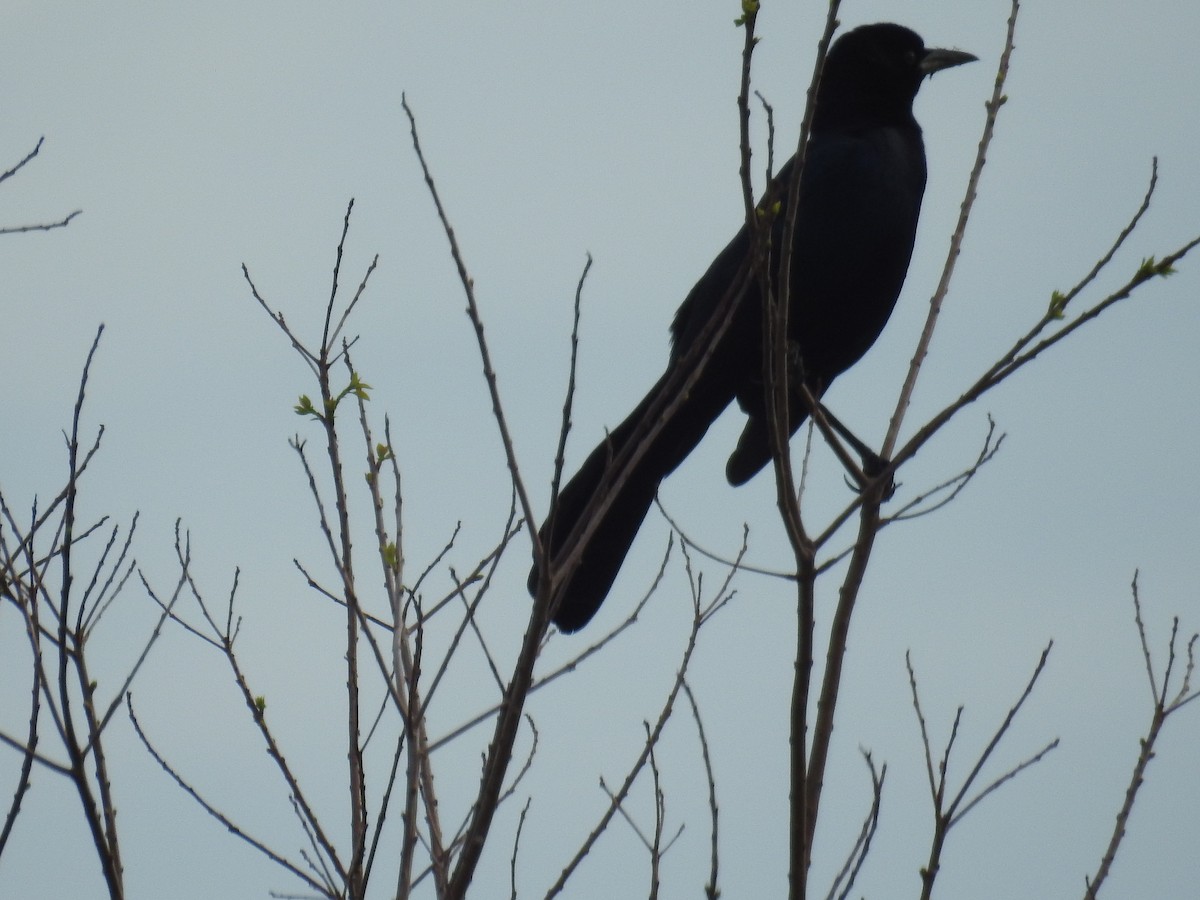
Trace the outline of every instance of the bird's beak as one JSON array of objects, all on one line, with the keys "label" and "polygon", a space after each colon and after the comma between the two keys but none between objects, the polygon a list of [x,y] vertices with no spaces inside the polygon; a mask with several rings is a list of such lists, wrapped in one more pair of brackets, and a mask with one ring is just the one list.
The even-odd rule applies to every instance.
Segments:
[{"label": "bird's beak", "polygon": [[956,50],[932,48],[927,50],[918,65],[922,75],[931,75],[941,70],[977,60],[976,56],[962,51]]}]

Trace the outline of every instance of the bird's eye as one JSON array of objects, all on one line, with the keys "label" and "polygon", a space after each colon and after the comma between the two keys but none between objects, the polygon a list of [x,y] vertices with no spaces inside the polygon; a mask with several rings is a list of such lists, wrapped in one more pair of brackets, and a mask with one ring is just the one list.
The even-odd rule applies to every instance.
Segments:
[{"label": "bird's eye", "polygon": [[905,55],[905,62],[910,66],[915,66],[918,62],[918,54],[913,50],[908,50]]}]

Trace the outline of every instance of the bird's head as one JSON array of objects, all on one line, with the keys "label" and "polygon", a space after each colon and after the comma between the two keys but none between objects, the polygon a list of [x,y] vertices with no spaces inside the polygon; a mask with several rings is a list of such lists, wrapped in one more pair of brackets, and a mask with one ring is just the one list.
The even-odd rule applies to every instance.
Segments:
[{"label": "bird's head", "polygon": [[877,23],[856,28],[839,37],[831,47],[825,62],[818,98],[815,127],[828,117],[822,115],[822,106],[836,114],[874,121],[910,120],[912,102],[924,78],[940,70],[976,60],[974,55],[958,50],[926,48],[920,36],[906,27],[891,23]]}]

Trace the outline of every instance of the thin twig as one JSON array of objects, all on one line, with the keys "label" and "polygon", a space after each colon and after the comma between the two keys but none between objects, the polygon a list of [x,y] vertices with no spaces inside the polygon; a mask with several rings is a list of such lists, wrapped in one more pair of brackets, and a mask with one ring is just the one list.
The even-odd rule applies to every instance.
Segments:
[{"label": "thin twig", "polygon": [[[1187,661],[1179,690],[1170,702],[1166,700],[1170,692],[1171,668],[1169,663],[1161,681],[1157,681],[1153,673],[1154,668],[1142,613],[1138,584],[1138,574],[1135,570],[1131,586],[1136,626],[1144,662],[1150,681],[1152,700],[1151,721],[1144,736],[1139,741],[1139,750],[1111,836],[1095,873],[1089,878],[1085,878],[1085,900],[1094,900],[1110,872],[1127,831],[1129,819],[1140,788],[1144,784],[1149,763],[1154,758],[1157,741],[1169,716],[1200,696],[1200,692],[1191,690],[1191,679],[1195,663],[1194,652],[1198,636],[1193,633],[1186,646]],[[1167,649],[1168,659],[1173,662],[1176,656],[1179,621],[1177,617],[1173,619],[1172,630]]]},{"label": "thin twig", "polygon": [[998,66],[992,96],[985,106],[986,112],[984,126],[955,229],[952,235],[939,283],[931,299],[926,321],[897,402],[881,451],[883,458],[889,458],[896,444],[904,417],[908,409],[920,370],[927,355],[940,312],[949,288],[973,206],[1000,110],[1007,100],[1004,90],[1015,45],[1015,31],[1019,9],[1019,0],[1012,0],[1004,45]]},{"label": "thin twig", "polygon": [[928,861],[921,871],[923,900],[930,898],[938,874],[945,843],[951,829],[986,797],[1038,762],[1059,745],[1059,740],[1055,739],[1031,756],[1016,764],[968,800],[968,792],[1002,739],[1008,732],[1016,716],[1031,694],[1045,667],[1053,642],[1051,640],[1044,649],[1026,686],[976,760],[970,772],[950,802],[946,803],[950,757],[960,731],[964,709],[961,705],[957,708],[951,730],[935,775],[932,748],[919,697],[916,678],[910,654],[906,652],[906,662],[914,708],[919,722],[933,810],[934,825]]},{"label": "thin twig", "polygon": [[337,885],[328,881],[321,883],[310,876],[303,868],[278,854],[262,841],[251,836],[227,816],[210,803],[168,763],[149,740],[142,728],[132,705],[132,695],[126,695],[126,703],[130,720],[139,739],[154,760],[177,785],[232,834],[242,840],[325,896],[338,896]]},{"label": "thin twig", "polygon": [[691,707],[693,719],[696,725],[708,787],[709,813],[711,824],[710,857],[710,873],[704,889],[707,900],[717,900],[720,895],[718,872],[719,874],[719,815],[714,772],[707,737],[700,714],[698,702],[686,678],[683,683],[683,689]]},{"label": "thin twig", "polygon": [[696,646],[701,620],[697,615],[693,621],[676,677],[655,723],[648,731],[648,736],[638,757],[630,768],[620,787],[611,795],[612,799],[605,812],[546,894],[546,900],[556,896],[562,892],[568,880],[607,828],[613,817],[620,809],[639,774],[648,762],[650,755],[661,736],[663,730],[673,711],[677,696],[682,689],[691,657]]},{"label": "thin twig", "polygon": [[877,771],[870,752],[860,748],[870,775],[872,786],[872,803],[861,827],[860,832],[841,870],[834,880],[827,895],[827,900],[833,900],[836,892],[837,900],[847,900],[859,873],[870,851],[871,843],[878,826],[880,814],[883,788],[887,770],[886,763]]}]

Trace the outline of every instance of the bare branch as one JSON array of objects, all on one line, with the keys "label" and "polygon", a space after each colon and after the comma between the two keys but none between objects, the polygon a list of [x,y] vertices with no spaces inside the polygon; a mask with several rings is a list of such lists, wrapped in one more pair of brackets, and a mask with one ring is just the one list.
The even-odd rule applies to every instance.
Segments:
[{"label": "bare branch", "polygon": [[630,768],[620,787],[613,793],[609,806],[596,825],[546,894],[547,900],[561,893],[568,880],[608,826],[615,814],[619,811],[636,779],[647,763],[674,708],[675,701],[683,685],[687,670],[697,641],[701,620],[695,616],[674,682],[653,727],[648,730],[648,736],[638,757]]},{"label": "bare branch", "polygon": [[0,174],[0,184],[14,175],[39,154],[45,140],[45,136],[41,136],[32,150],[14,166]]},{"label": "bare branch", "polygon": [[[997,746],[1010,727],[1016,716],[1030,695],[1043,671],[1054,643],[1051,639],[1045,647],[1023,692],[1008,712],[959,790],[948,810],[952,824],[982,797],[982,794],[960,813],[957,812],[971,786]],[[1039,757],[1058,744],[1056,739],[1035,758]],[[985,793],[995,788],[993,784]],[[1012,776],[1005,776],[1001,782]],[[1017,769],[1024,768],[1023,763]]]},{"label": "bare branch", "polygon": [[532,798],[528,798],[519,816],[513,842],[513,848],[510,860],[510,870],[511,900],[517,900],[516,867],[521,837],[526,819],[532,803]]},{"label": "bare branch", "polygon": [[948,291],[973,206],[1000,110],[1007,100],[1004,90],[1015,45],[1015,31],[1019,10],[1019,0],[1012,0],[1004,45],[997,69],[992,96],[985,106],[985,121],[972,171],[969,177],[957,224],[951,238],[941,277],[932,297],[925,325],[916,348],[880,453],[885,459],[891,457],[923,363],[926,357],[941,309]]},{"label": "bare branch", "polygon": [[[0,234],[8,234],[23,233],[35,231],[47,231],[65,227],[75,218],[82,213],[82,210],[76,210],[56,222],[18,226],[0,227]],[[45,140],[44,135],[38,139],[34,148],[14,166],[0,174],[0,184],[14,175],[38,155]]]},{"label": "bare branch", "polygon": [[140,741],[155,761],[179,787],[232,834],[242,840],[316,890],[324,897],[339,896],[337,885],[329,881],[322,883],[315,880],[301,867],[276,853],[262,841],[252,837],[210,803],[172,767],[151,743],[142,728],[132,706],[132,695],[126,695],[127,707],[130,720]]},{"label": "bare branch", "polygon": [[[596,655],[631,627],[656,591],[664,575],[674,543],[670,540],[653,582],[630,614],[623,621],[594,643],[551,672],[536,680],[529,689],[530,695],[548,684],[574,671],[587,659]],[[430,744],[431,752],[440,749],[497,714],[502,706],[501,702],[474,716]]]},{"label": "bare branch", "polygon": [[977,758],[972,769],[950,802],[946,804],[948,771],[952,749],[958,736],[964,710],[961,705],[957,709],[950,735],[935,776],[932,758],[932,751],[924,716],[920,705],[916,681],[910,654],[905,654],[914,705],[921,730],[934,817],[934,825],[928,862],[921,870],[923,898],[929,898],[932,894],[946,840],[952,827],[985,798],[1041,759],[1060,744],[1057,738],[1030,757],[1020,762],[988,785],[970,800],[966,799],[971,787],[1028,698],[1044,669],[1054,641],[1050,641],[1043,651],[1025,688],[985,748]]},{"label": "bare branch", "polygon": [[842,869],[834,880],[827,895],[827,900],[833,900],[836,891],[837,900],[847,900],[859,873],[869,853],[872,840],[878,828],[882,797],[882,792],[887,770],[886,763],[877,771],[871,753],[860,748],[869,772],[872,784],[872,804],[865,818],[858,837],[847,858]]},{"label": "bare branch", "polygon": [[696,724],[698,736],[708,787],[709,810],[711,825],[710,858],[710,871],[709,878],[705,886],[705,897],[709,900],[717,900],[720,894],[718,873],[719,869],[719,852],[718,829],[719,817],[715,779],[707,736],[704,729],[697,701],[689,683],[684,679],[683,689],[691,707],[693,719]]},{"label": "bare branch", "polygon": [[1144,782],[1150,761],[1154,758],[1157,741],[1169,716],[1200,696],[1200,692],[1191,691],[1191,678],[1194,668],[1194,650],[1198,638],[1195,634],[1188,640],[1186,651],[1187,659],[1179,690],[1168,704],[1167,698],[1171,690],[1171,673],[1176,654],[1179,620],[1174,618],[1167,650],[1169,661],[1161,682],[1156,679],[1142,614],[1138,585],[1138,574],[1136,570],[1131,585],[1136,627],[1152,694],[1152,714],[1148,729],[1139,742],[1139,751],[1110,839],[1096,871],[1090,878],[1085,878],[1085,900],[1095,900],[1099,890],[1109,874],[1127,830],[1128,822],[1139,791]]},{"label": "bare branch", "polygon": [[[592,256],[588,254],[577,285],[574,299],[567,387],[565,394],[558,440],[555,453],[551,489],[550,515],[544,526],[545,534],[554,534],[555,515],[565,461],[565,448],[570,429],[577,375],[579,338],[583,287],[592,265]],[[538,571],[548,578],[549,570],[546,558],[546,549],[540,540],[534,540],[533,545],[534,561]]]},{"label": "bare branch", "polygon": [[7,234],[24,233],[36,231],[48,231],[66,227],[73,219],[82,214],[82,209],[72,212],[60,220],[49,223],[43,223],[19,226],[14,226],[0,227],[0,234]]}]

